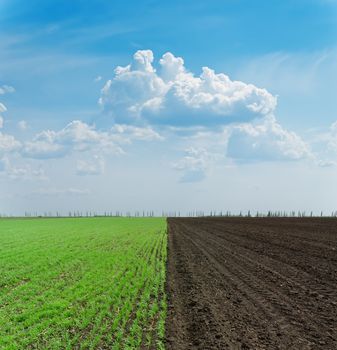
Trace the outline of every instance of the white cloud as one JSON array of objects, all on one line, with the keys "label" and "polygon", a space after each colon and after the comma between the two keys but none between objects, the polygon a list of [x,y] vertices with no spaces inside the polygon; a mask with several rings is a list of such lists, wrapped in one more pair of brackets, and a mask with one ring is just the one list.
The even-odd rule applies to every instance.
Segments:
[{"label": "white cloud", "polygon": [[[295,133],[284,129],[275,119],[274,114],[277,103],[277,98],[264,89],[239,81],[233,81],[226,75],[222,73],[217,74],[211,69],[207,67],[202,67],[202,73],[198,76],[188,71],[185,67],[183,58],[175,56],[169,52],[164,54],[160,60],[158,66],[154,66],[154,58],[151,50],[140,50],[135,53],[132,63],[124,67],[117,66],[113,79],[107,81],[101,92],[101,97],[99,102],[106,112],[111,113],[114,120],[124,124],[114,127],[116,131],[126,129],[128,124],[130,128],[138,124],[160,124],[176,128],[187,128],[204,127],[203,134],[210,132],[217,135],[216,139],[220,142],[218,149],[223,148],[223,154],[226,146],[224,140],[229,138],[227,154],[231,158],[243,160],[298,160],[309,156],[310,152],[306,143]],[[178,164],[176,168],[185,164],[200,164],[204,159],[191,154],[187,154],[185,158]],[[231,130],[231,136],[223,134],[224,127]],[[204,170],[199,168],[199,173]]]},{"label": "white cloud", "polygon": [[32,168],[30,165],[13,166],[7,157],[3,157],[5,158],[0,159],[0,173],[7,178],[15,180],[17,179],[26,180],[47,180],[47,177],[43,169],[40,167],[37,169]]},{"label": "white cloud", "polygon": [[23,166],[25,167],[10,167],[7,171],[7,176],[12,179],[36,180],[46,180],[48,179],[46,175],[44,170],[42,168],[34,169],[28,166]]},{"label": "white cloud", "polygon": [[17,123],[19,124],[17,124],[19,129],[21,130],[25,130],[28,128],[28,124],[27,121],[23,120],[22,120]]},{"label": "white cloud", "polygon": [[219,158],[219,154],[212,154],[208,152],[205,148],[200,148],[190,147],[185,150],[185,156],[177,162],[173,164],[173,168],[184,173],[181,179],[181,182],[194,182],[203,180],[206,176],[206,174],[213,162]]},{"label": "white cloud", "polygon": [[104,173],[105,166],[105,162],[103,158],[100,156],[95,155],[92,160],[88,161],[89,160],[78,160],[77,162],[76,173],[79,175],[99,175]]},{"label": "white cloud", "polygon": [[204,149],[198,149],[191,147],[187,149],[186,148],[185,153],[186,155],[180,160],[172,166],[177,170],[206,170],[209,159],[209,155],[208,152]]},{"label": "white cloud", "polygon": [[0,103],[0,113],[6,112],[7,110],[6,106],[2,103]]},{"label": "white cloud", "polygon": [[81,152],[95,148],[103,149],[107,153],[114,154],[118,154],[122,153],[121,148],[114,143],[109,133],[95,130],[94,126],[90,126],[82,121],[76,120],[70,123],[64,128],[59,131],[54,131],[50,130],[44,131],[39,134],[31,141],[26,143],[22,152],[24,156],[32,158],[54,158],[61,157],[73,151],[77,151]]},{"label": "white cloud", "polygon": [[[1,87],[0,85],[0,95],[3,95],[7,93],[11,93],[15,92],[15,89],[11,86],[6,85],[2,85]],[[6,106],[2,103],[0,101],[0,128],[2,128],[4,123],[4,120],[1,114],[7,111],[7,110]]]},{"label": "white cloud", "polygon": [[307,144],[295,133],[284,129],[278,124],[274,117],[269,117],[264,119],[262,123],[248,124],[243,124],[233,127],[228,143],[227,150],[227,156],[235,159],[247,161],[266,160],[298,160],[312,156]]},{"label": "white cloud", "polygon": [[[2,156],[8,153],[19,150],[21,148],[21,144],[14,136],[6,134],[0,132],[0,156]],[[1,114],[7,111],[7,110],[6,106],[2,103],[0,101],[0,129],[2,129],[4,124],[4,119]],[[15,90],[12,86],[3,85],[0,89],[0,95],[2,94],[14,92]]]},{"label": "white cloud", "polygon": [[115,124],[111,129],[114,140],[115,140],[121,143],[130,143],[133,141],[154,141],[163,140],[162,136],[150,127],[138,127],[130,125],[122,124]]},{"label": "white cloud", "polygon": [[161,67],[161,71],[160,74],[163,80],[167,82],[168,81],[173,81],[177,79],[177,77],[186,74],[186,70],[184,66],[184,60],[180,57],[175,57],[172,53],[168,52],[166,52],[159,61]]},{"label": "white cloud", "polygon": [[337,120],[329,128],[323,132],[316,130],[314,137],[312,141],[313,145],[316,149],[316,163],[321,167],[332,167],[337,165]]},{"label": "white cloud", "polygon": [[22,144],[11,135],[3,134],[5,133],[0,132],[0,155],[19,150]]},{"label": "white cloud", "polygon": [[1,114],[2,113],[7,111],[7,109],[5,105],[1,103],[0,104],[0,128],[2,128],[4,123],[4,119]]},{"label": "white cloud", "polygon": [[202,75],[196,76],[185,69],[183,59],[168,53],[164,54],[159,62],[160,68],[157,72],[152,64],[154,60],[152,50],[142,50],[135,53],[132,63],[125,67],[117,67],[113,78],[107,81],[102,91],[99,102],[106,112],[111,113],[115,121],[125,123],[137,123],[148,122],[156,124],[179,125],[220,125],[232,122],[249,121],[255,118],[260,118],[273,113],[278,100],[266,90],[240,81],[233,81],[225,74],[217,74],[211,69],[207,67],[202,67]]},{"label": "white cloud", "polygon": [[6,85],[2,85],[1,87],[0,85],[0,95],[2,95],[8,93],[14,93],[15,91],[14,87]]},{"label": "white cloud", "polygon": [[67,149],[62,145],[56,143],[52,140],[44,140],[42,135],[38,135],[33,141],[26,142],[23,149],[21,153],[24,157],[40,159],[55,158],[62,157],[67,153]]},{"label": "white cloud", "polygon": [[102,80],[102,76],[97,76],[94,80],[94,82],[98,82]]},{"label": "white cloud", "polygon": [[55,158],[62,157],[72,152],[80,152],[91,151],[102,152],[106,154],[119,155],[125,153],[119,145],[136,141],[147,141],[160,140],[163,138],[150,127],[138,127],[127,125],[115,125],[108,131],[95,130],[95,126],[91,126],[79,120],[75,120],[70,123],[64,128],[58,131],[47,130],[40,133],[31,141],[25,143],[22,152],[23,156],[31,158]]},{"label": "white cloud", "polygon": [[337,162],[332,160],[328,160],[322,159],[324,160],[319,160],[317,161],[317,165],[324,168],[332,167],[337,165]]}]

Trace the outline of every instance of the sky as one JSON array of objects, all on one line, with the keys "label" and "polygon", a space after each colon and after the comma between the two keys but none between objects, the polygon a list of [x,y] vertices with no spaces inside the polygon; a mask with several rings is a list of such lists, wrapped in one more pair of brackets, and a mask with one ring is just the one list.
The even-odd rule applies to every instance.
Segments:
[{"label": "sky", "polygon": [[329,214],[337,209],[337,0],[244,0],[126,1],[0,0],[0,214],[22,215],[26,212],[37,213],[67,213],[71,211],[95,212],[136,211],[179,211],[186,213],[196,210],[211,211],[302,211]]}]

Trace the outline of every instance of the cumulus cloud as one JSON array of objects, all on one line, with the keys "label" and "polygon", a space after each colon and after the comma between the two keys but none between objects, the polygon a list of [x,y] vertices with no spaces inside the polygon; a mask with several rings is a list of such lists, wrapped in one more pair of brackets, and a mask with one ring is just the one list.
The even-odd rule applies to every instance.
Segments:
[{"label": "cumulus cloud", "polygon": [[311,156],[311,153],[307,145],[296,133],[283,129],[280,124],[278,124],[274,117],[269,117],[264,119],[262,123],[258,123],[252,124],[248,123],[235,126],[232,130],[228,143],[227,150],[227,156],[235,159],[248,161],[251,160],[255,161],[258,160],[299,160]]},{"label": "cumulus cloud", "polygon": [[28,128],[28,124],[27,121],[23,120],[22,120],[18,122],[17,125],[20,130],[26,130]]},{"label": "cumulus cloud", "polygon": [[78,160],[77,163],[76,171],[77,175],[82,175],[80,176],[89,175],[99,175],[104,173],[105,166],[105,162],[103,158],[101,156],[95,155],[92,160]]},{"label": "cumulus cloud", "polygon": [[111,129],[114,140],[115,140],[121,143],[130,143],[133,141],[159,141],[165,139],[161,135],[150,127],[140,127],[124,124],[115,124]]},{"label": "cumulus cloud", "polygon": [[320,159],[317,161],[317,165],[321,167],[326,168],[332,167],[337,165],[337,162],[332,160]]},{"label": "cumulus cloud", "polygon": [[24,180],[47,180],[47,177],[44,170],[40,167],[36,169],[31,167],[30,165],[26,165],[16,166],[12,165],[8,157],[3,157],[0,161],[0,173],[7,178],[15,180],[17,179]]},{"label": "cumulus cloud", "polygon": [[[21,147],[21,143],[15,137],[11,135],[5,134],[0,131],[0,157],[2,157],[6,154],[11,152],[18,151]],[[4,86],[0,86],[0,95],[7,93],[11,93],[15,91],[16,90],[12,87],[7,85],[2,85]],[[4,124],[4,119],[1,114],[7,111],[7,110],[6,106],[2,103],[0,101],[0,129],[2,129]]]},{"label": "cumulus cloud", "polygon": [[48,179],[44,171],[41,167],[37,168],[38,169],[33,168],[29,165],[13,166],[7,157],[3,157],[5,158],[0,159],[0,174],[5,177],[12,180],[46,180]]},{"label": "cumulus cloud", "polygon": [[313,141],[314,148],[316,145],[316,163],[321,167],[332,167],[337,165],[337,120],[324,132],[316,133]]},{"label": "cumulus cloud", "polygon": [[172,165],[174,169],[182,172],[183,175],[180,182],[195,182],[203,180],[206,176],[207,171],[210,167],[213,162],[219,157],[217,154],[212,154],[208,152],[205,148],[200,148],[190,147],[185,150],[185,156],[177,162]]},{"label": "cumulus cloud", "polygon": [[169,52],[163,55],[159,62],[158,71],[153,65],[154,58],[151,50],[140,50],[135,53],[131,64],[125,67],[116,67],[113,78],[107,81],[101,92],[101,96],[99,102],[105,111],[111,114],[117,123],[147,123],[173,125],[221,125],[233,122],[248,121],[268,115],[273,113],[278,100],[266,90],[240,81],[233,81],[226,75],[222,73],[217,74],[214,70],[207,67],[202,67],[202,73],[198,76],[186,70],[183,58],[175,56]]},{"label": "cumulus cloud", "polygon": [[59,131],[48,130],[40,133],[31,141],[26,142],[21,152],[23,156],[31,158],[55,158],[62,157],[72,152],[82,152],[90,150],[116,155],[125,153],[119,144],[131,143],[136,140],[145,141],[161,140],[163,138],[150,127],[138,127],[127,125],[114,125],[111,130],[105,131],[98,130],[93,126],[78,120],[74,120]]},{"label": "cumulus cloud", "polygon": [[[187,70],[182,57],[177,57],[169,52],[165,53],[156,65],[152,50],[139,50],[134,54],[132,63],[124,67],[116,67],[112,79],[108,80],[102,90],[99,102],[106,113],[111,115],[114,121],[122,124],[116,130],[137,125],[163,125],[173,128],[179,129],[187,127],[192,130],[200,127],[220,135],[219,131],[229,127],[231,131],[228,144],[227,155],[232,158],[243,160],[298,160],[311,155],[308,147],[302,139],[295,133],[284,129],[276,120],[274,114],[278,99],[265,89],[244,82],[231,80],[225,73],[218,73],[207,67],[203,67],[200,76]],[[203,169],[193,170],[191,165],[202,163],[203,158],[192,154],[187,154],[185,158],[176,166],[176,170],[185,163],[190,165],[193,172],[205,173]]]},{"label": "cumulus cloud", "polygon": [[45,136],[39,135],[32,141],[26,142],[21,154],[25,157],[39,159],[56,158],[64,156],[67,152],[67,148],[62,145],[56,143],[55,144],[53,140],[43,139]]},{"label": "cumulus cloud", "polygon": [[11,93],[15,92],[15,91],[14,87],[6,85],[2,85],[1,87],[0,85],[0,95],[3,95],[7,93]]},{"label": "cumulus cloud", "polygon": [[25,166],[21,167],[10,167],[7,171],[7,176],[12,179],[34,180],[47,180],[48,178],[45,173],[44,169],[40,168],[36,169],[31,168],[30,166]]},{"label": "cumulus cloud", "polygon": [[70,123],[64,128],[59,131],[48,130],[40,133],[31,141],[25,144],[22,153],[24,156],[32,158],[54,158],[61,157],[73,151],[83,152],[89,149],[98,148],[102,148],[108,153],[118,154],[122,153],[121,148],[114,143],[108,132],[102,132],[95,130],[94,126],[91,126],[79,120],[75,120]]},{"label": "cumulus cloud", "polygon": [[21,143],[17,140],[16,140],[14,136],[5,134],[1,132],[0,133],[0,155],[4,155],[4,154],[19,150],[21,147]]}]

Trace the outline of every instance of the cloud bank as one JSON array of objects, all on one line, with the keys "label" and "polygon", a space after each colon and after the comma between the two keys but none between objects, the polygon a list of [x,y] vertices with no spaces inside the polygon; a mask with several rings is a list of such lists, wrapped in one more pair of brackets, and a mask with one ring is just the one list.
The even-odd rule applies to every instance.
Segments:
[{"label": "cloud bank", "polygon": [[154,58],[152,50],[140,50],[134,54],[132,63],[124,67],[119,66],[115,68],[113,78],[107,81],[101,92],[99,103],[105,112],[111,114],[115,122],[122,123],[148,123],[162,125],[190,126],[197,125],[222,125],[234,122],[246,122],[258,118],[262,118],[274,112],[277,102],[277,98],[264,89],[239,81],[233,81],[226,75],[222,73],[217,74],[214,70],[203,66],[201,75],[196,75],[186,69],[183,58],[175,56],[169,52],[164,54],[159,61],[158,70],[153,66]]},{"label": "cloud bank", "polygon": [[278,160],[298,160],[312,156],[307,144],[294,132],[286,130],[278,123],[274,117],[267,117],[262,123],[254,124],[243,124],[233,127],[232,131],[229,138],[227,149],[227,156],[236,159],[243,161],[255,161],[259,160],[263,161]]},{"label": "cloud bank", "polygon": [[49,158],[57,158],[62,157],[72,152],[77,152],[94,151],[115,155],[125,153],[120,146],[122,144],[129,144],[135,141],[147,141],[160,140],[163,138],[149,126],[144,128],[127,125],[122,125],[116,124],[109,130],[97,130],[94,125],[89,125],[79,120],[74,120],[59,131],[47,130],[40,133],[31,141],[25,143],[22,148],[21,153],[24,157],[40,159]]},{"label": "cloud bank", "polygon": [[[125,67],[119,66],[115,68],[113,77],[104,84],[99,102],[111,123],[109,127],[99,129],[80,120],[73,120],[60,130],[45,130],[36,134],[29,141],[19,140],[13,136],[0,132],[0,160],[12,153],[23,161],[29,159],[42,160],[61,158],[71,155],[77,157],[74,167],[74,173],[83,176],[104,174],[107,156],[124,154],[124,146],[139,142],[154,142],[163,141],[167,148],[167,152],[184,150],[184,155],[171,166],[182,174],[181,182],[201,181],[208,174],[213,165],[223,159],[240,162],[286,160],[299,160],[313,156],[309,147],[297,134],[282,127],[274,117],[278,99],[265,89],[240,81],[231,80],[225,73],[218,73],[207,67],[203,67],[200,74],[195,74],[186,68],[182,57],[177,57],[168,51],[155,63],[152,50],[139,50],[134,54],[132,62]],[[34,172],[23,167],[11,168],[6,164],[7,173],[19,178],[21,174]],[[337,149],[337,125],[333,124],[328,148]],[[13,92],[14,88],[3,84],[0,88],[0,95]],[[6,112],[6,106],[0,102],[0,129],[3,125],[2,113]],[[28,122],[21,120],[17,125],[18,130],[25,130]]]},{"label": "cloud bank", "polygon": [[76,120],[71,122],[59,131],[47,130],[40,133],[31,141],[26,143],[23,148],[22,153],[24,156],[32,158],[56,158],[61,157],[73,151],[85,151],[94,147],[102,147],[106,150],[110,150],[112,152],[118,152],[120,151],[110,138],[107,132],[98,132],[94,127],[78,120]]}]

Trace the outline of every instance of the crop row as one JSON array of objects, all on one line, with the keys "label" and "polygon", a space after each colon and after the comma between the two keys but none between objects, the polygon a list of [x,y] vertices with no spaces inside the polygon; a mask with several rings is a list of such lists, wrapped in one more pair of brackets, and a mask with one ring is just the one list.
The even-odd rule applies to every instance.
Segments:
[{"label": "crop row", "polygon": [[166,299],[164,290],[166,258],[166,225],[164,219],[152,218],[82,218],[84,219],[12,220],[0,220],[0,349],[96,349],[100,348],[123,349],[133,349],[143,346],[162,349],[166,314]]}]

